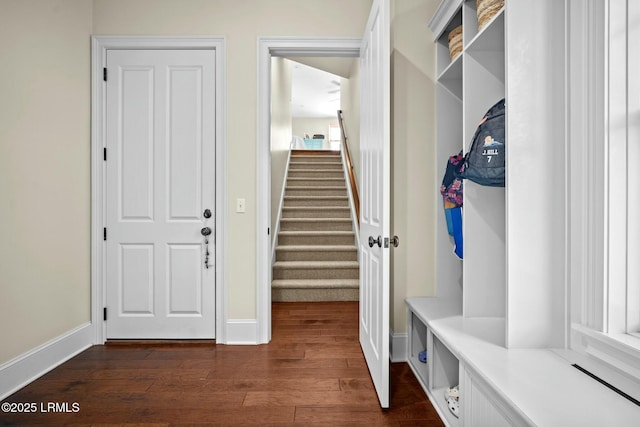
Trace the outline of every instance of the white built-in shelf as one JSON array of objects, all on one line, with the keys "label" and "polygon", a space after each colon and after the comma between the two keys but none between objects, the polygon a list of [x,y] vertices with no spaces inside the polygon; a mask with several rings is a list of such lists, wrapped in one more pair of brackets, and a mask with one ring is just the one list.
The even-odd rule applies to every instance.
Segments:
[{"label": "white built-in shelf", "polygon": [[462,60],[462,54],[459,54],[443,71],[438,78],[438,82],[440,83],[456,97],[457,99],[462,100],[463,93],[462,90],[462,73],[463,69]]},{"label": "white built-in shelf", "polygon": [[483,30],[476,34],[472,40],[464,47],[467,52],[477,52],[501,50],[504,51],[504,43],[505,39],[504,26],[504,7],[487,23]]},{"label": "white built-in shelf", "polygon": [[[428,362],[433,378],[426,392],[449,426],[458,426],[459,420],[449,413],[444,397],[444,390],[451,384],[460,382],[462,398],[461,405],[472,404],[468,389],[474,386],[482,390],[486,398],[496,406],[501,416],[513,425],[600,427],[606,425],[628,426],[631,420],[640,420],[640,408],[573,367],[571,362],[551,349],[507,349],[504,345],[504,318],[464,318],[453,302],[441,301],[437,298],[415,297],[406,300],[410,314],[424,322],[423,326],[432,334],[433,345],[429,347]],[[474,384],[464,383],[462,371]],[[464,425],[475,425],[465,419]]]},{"label": "white built-in shelf", "polygon": [[[462,12],[459,10],[448,23],[444,31],[436,41],[436,58],[437,74],[442,75],[445,70],[453,63],[460,59],[460,55],[452,60],[450,56],[448,37],[449,33],[455,28],[462,24]],[[463,30],[463,37],[464,35],[464,28]]]},{"label": "white built-in shelf", "polygon": [[[454,256],[452,243],[447,231],[439,188],[433,189],[436,200],[436,297],[408,298],[409,365],[447,426],[573,426],[636,425],[640,419],[640,408],[575,368],[565,354],[571,315],[567,298],[566,232],[565,213],[567,192],[556,184],[565,182],[567,155],[561,143],[566,135],[566,85],[568,48],[565,44],[569,10],[558,0],[505,0],[505,6],[479,31],[476,0],[442,0],[430,23],[436,52],[436,106],[435,155],[437,183],[441,182],[448,158],[463,149],[465,153],[481,119],[489,108],[502,98],[506,99],[507,166],[506,187],[485,187],[466,180],[464,184],[463,228],[464,242],[464,262]],[[449,56],[448,35],[453,28],[463,24],[463,51],[453,62]],[[460,384],[460,419],[453,416],[447,407],[443,390]],[[427,364],[419,362],[416,355],[427,345]]]}]

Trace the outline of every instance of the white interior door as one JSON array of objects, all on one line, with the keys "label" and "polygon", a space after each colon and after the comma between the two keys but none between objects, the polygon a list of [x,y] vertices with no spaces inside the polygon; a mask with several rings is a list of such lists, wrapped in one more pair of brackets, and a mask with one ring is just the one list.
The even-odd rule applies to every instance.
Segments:
[{"label": "white interior door", "polygon": [[[215,229],[215,50],[107,50],[106,112],[106,264],[107,338],[169,339],[176,338],[215,338]],[[208,268],[205,264],[206,248],[201,230],[210,226]],[[205,209],[211,210],[211,216],[206,219]]]},{"label": "white interior door", "polygon": [[360,234],[361,238],[360,287],[360,343],[382,407],[389,408],[389,249],[384,242],[389,236],[390,206],[390,47],[389,0],[374,0],[364,37],[361,52],[361,146],[362,189]]}]

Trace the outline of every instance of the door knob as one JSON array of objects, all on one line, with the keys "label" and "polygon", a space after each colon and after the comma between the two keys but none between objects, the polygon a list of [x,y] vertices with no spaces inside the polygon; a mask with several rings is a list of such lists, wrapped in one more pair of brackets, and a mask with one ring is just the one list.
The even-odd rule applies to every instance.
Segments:
[{"label": "door knob", "polygon": [[369,236],[369,238],[368,242],[370,247],[373,247],[375,243],[376,245],[377,243],[378,247],[382,247],[382,239],[379,235],[377,239],[375,239],[371,236]]},{"label": "door knob", "polygon": [[212,232],[211,228],[209,227],[205,227],[201,229],[201,234],[204,236],[209,236]]},{"label": "door knob", "polygon": [[390,242],[394,247],[398,247],[399,243],[399,237],[394,235],[392,238],[385,238],[384,240],[384,244],[385,248],[388,248]]}]

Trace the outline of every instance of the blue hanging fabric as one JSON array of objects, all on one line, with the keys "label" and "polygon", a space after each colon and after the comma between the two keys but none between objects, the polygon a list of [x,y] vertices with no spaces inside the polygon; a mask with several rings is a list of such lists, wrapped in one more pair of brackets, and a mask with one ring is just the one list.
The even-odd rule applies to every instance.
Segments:
[{"label": "blue hanging fabric", "polygon": [[453,241],[454,245],[454,252],[461,260],[463,257],[462,213],[463,197],[463,181],[459,176],[461,169],[464,165],[464,157],[462,152],[449,158],[440,190],[443,197],[445,217],[447,226],[447,230]]},{"label": "blue hanging fabric", "polygon": [[445,209],[446,216],[450,219],[451,223],[452,231],[450,234],[453,238],[454,244],[454,253],[458,258],[463,259],[463,245],[462,222],[462,207],[453,208]]}]

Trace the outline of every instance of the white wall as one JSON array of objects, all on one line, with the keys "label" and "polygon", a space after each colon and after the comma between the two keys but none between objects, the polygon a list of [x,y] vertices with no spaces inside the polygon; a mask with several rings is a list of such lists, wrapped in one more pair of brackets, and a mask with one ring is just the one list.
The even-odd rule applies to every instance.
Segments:
[{"label": "white wall", "polygon": [[83,324],[90,321],[90,38],[92,31],[92,2],[84,0],[3,0],[0,7],[0,96],[0,262],[0,365]]},{"label": "white wall", "polygon": [[[230,319],[256,319],[256,176],[257,100],[257,36],[319,36],[360,37],[363,33],[372,0],[306,0],[290,0],[94,0],[94,33],[105,35],[221,35],[227,38],[227,161],[228,229],[227,276],[228,315]],[[246,214],[235,213],[235,198],[246,198]]]},{"label": "white wall", "polygon": [[439,4],[439,0],[394,0],[392,4],[393,9],[392,30],[392,80],[391,84],[392,98],[392,193],[391,197],[392,213],[392,233],[400,237],[400,245],[392,251],[392,298],[391,329],[397,333],[406,332],[406,311],[404,299],[411,296],[432,296],[435,292],[435,216],[437,207],[433,195],[435,189],[439,187],[442,177],[436,177],[434,160],[435,152],[435,47],[427,24]]},{"label": "white wall", "polygon": [[290,144],[292,137],[292,128],[291,105],[292,64],[290,60],[280,57],[274,57],[271,61],[271,222],[271,237],[273,242],[275,235],[276,225],[281,199]]},{"label": "white wall", "polygon": [[338,126],[337,111],[336,112],[336,118],[306,118],[294,117],[292,122],[293,134],[304,138],[305,133],[309,135],[310,139],[315,134],[321,134],[325,135],[325,141],[329,142],[329,130],[330,126]]}]

